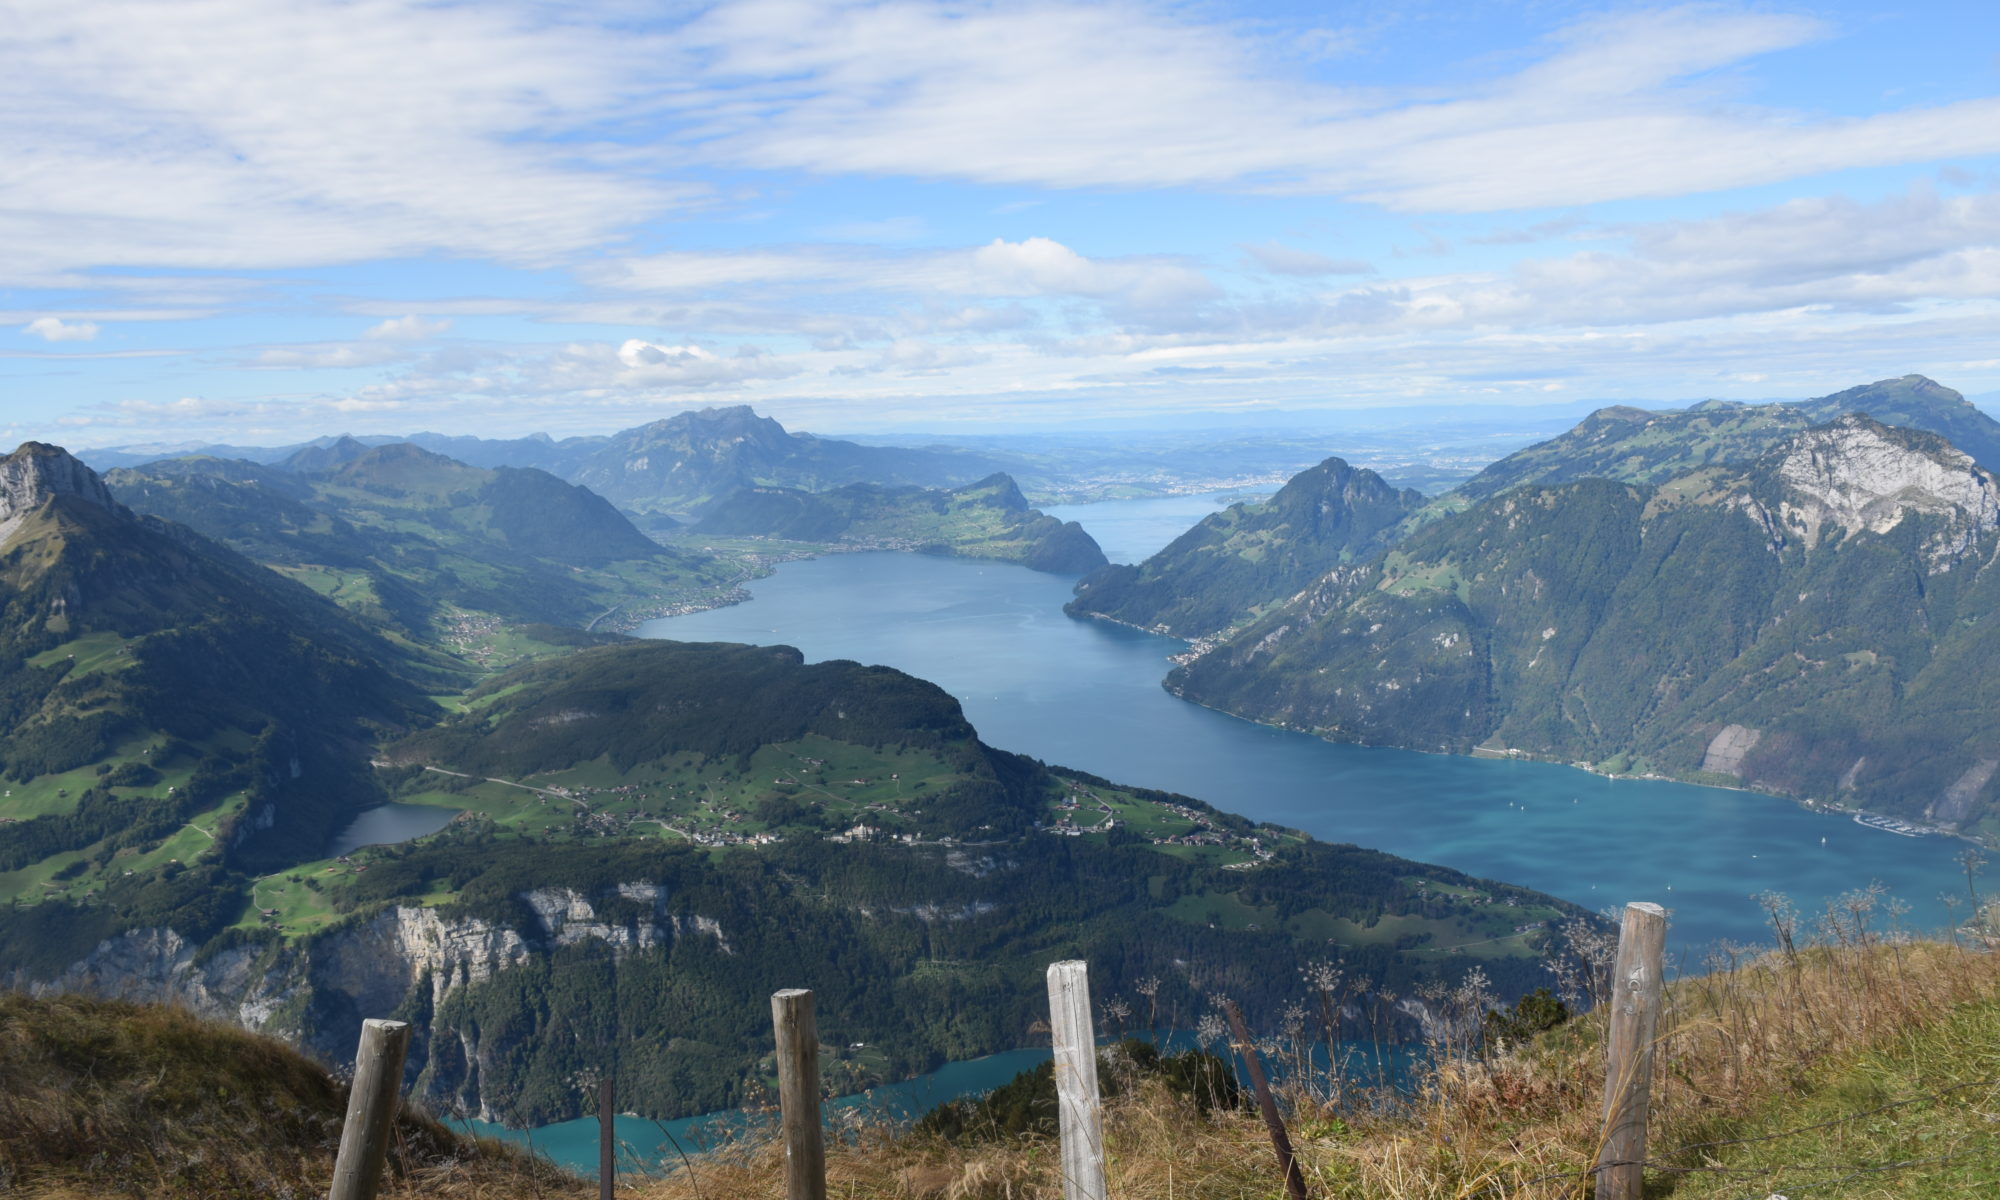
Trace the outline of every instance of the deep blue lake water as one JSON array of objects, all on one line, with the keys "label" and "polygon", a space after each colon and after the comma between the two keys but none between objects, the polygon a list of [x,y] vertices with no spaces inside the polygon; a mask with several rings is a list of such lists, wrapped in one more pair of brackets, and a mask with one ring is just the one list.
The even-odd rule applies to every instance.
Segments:
[{"label": "deep blue lake water", "polygon": [[[1962,887],[1951,840],[1902,838],[1752,793],[1655,781],[1615,781],[1566,767],[1337,745],[1243,721],[1177,700],[1159,687],[1177,641],[1061,614],[1074,580],[999,564],[875,552],[796,562],[753,584],[746,604],[648,623],[647,637],[797,645],[811,661],[841,658],[887,664],[933,681],[955,695],[988,743],[1125,782],[1186,793],[1251,817],[1544,890],[1594,908],[1649,898],[1671,909],[1670,955],[1692,971],[1716,940],[1766,941],[1754,892],[1782,890],[1809,912],[1841,893],[1879,880],[1913,907],[1906,923],[1927,930],[1947,919],[1939,896]],[[1048,511],[1085,523],[1115,561],[1138,561],[1236,495],[1074,505]],[[1049,1054],[1041,1047],[948,1065],[933,1074],[837,1102],[903,1117],[1004,1082]],[[619,1117],[615,1129],[632,1165],[672,1164],[676,1153],[662,1126],[691,1153],[737,1115],[719,1114],[668,1123]],[[480,1130],[524,1141],[582,1172],[595,1172],[597,1125],[585,1119],[521,1133],[480,1125]]]},{"label": "deep blue lake water", "polygon": [[414,805],[391,802],[364,811],[333,837],[325,853],[329,857],[347,854],[361,846],[398,843],[437,832],[457,816],[461,810],[428,805]]},{"label": "deep blue lake water", "polygon": [[[1781,890],[1809,913],[1843,892],[1879,881],[1912,907],[1912,926],[1940,928],[1948,917],[1940,898],[1965,886],[1952,859],[1960,844],[1945,838],[1904,838],[1753,793],[1659,781],[1613,780],[1563,766],[1339,745],[1250,723],[1177,700],[1159,687],[1179,642],[1108,624],[1074,620],[1060,612],[1074,581],[1010,565],[872,552],[794,562],[751,584],[748,603],[649,623],[640,632],[655,637],[794,645],[812,661],[843,658],[895,666],[951,691],[987,743],[1128,783],[1181,792],[1246,816],[1547,891],[1596,909],[1648,898],[1672,910],[1671,945],[1690,969],[1719,938],[1746,943],[1767,940],[1754,892]],[[1057,509],[1105,535],[1124,557],[1145,557],[1218,504],[1213,497],[1180,497]]]}]

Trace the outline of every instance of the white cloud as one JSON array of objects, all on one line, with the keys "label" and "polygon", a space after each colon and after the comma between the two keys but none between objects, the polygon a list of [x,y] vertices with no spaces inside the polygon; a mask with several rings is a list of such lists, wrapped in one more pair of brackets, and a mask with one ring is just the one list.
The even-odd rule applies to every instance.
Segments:
[{"label": "white cloud", "polygon": [[58,317],[44,316],[29,321],[20,331],[48,342],[83,341],[94,340],[100,331],[100,326],[92,322],[68,322]]},{"label": "white cloud", "polygon": [[646,106],[630,87],[650,70],[651,39],[571,23],[555,10],[531,4],[448,6],[377,0],[195,0],[164,6],[140,0],[102,0],[87,5],[8,4],[8,69],[0,75],[0,153],[11,166],[0,180],[0,239],[11,248],[5,272],[28,279],[77,267],[116,265],[232,269],[346,262],[440,251],[531,263],[595,243],[614,230],[694,198],[696,189],[653,181],[622,152],[588,136],[607,114]]},{"label": "white cloud", "polygon": [[654,389],[664,387],[702,389],[731,386],[753,381],[783,379],[799,373],[803,368],[787,360],[747,347],[725,356],[696,346],[669,346],[633,339],[620,345],[614,355],[623,368],[594,381],[585,377],[602,363],[602,347],[572,345],[558,361],[555,373],[572,386],[601,386],[628,389]]},{"label": "white cloud", "polygon": [[1254,244],[1244,244],[1240,247],[1264,270],[1276,274],[1305,277],[1373,274],[1376,270],[1370,263],[1353,259],[1338,259],[1274,241]]},{"label": "white cloud", "polygon": [[370,367],[396,361],[404,357],[404,351],[379,343],[348,343],[272,348],[261,351],[254,360],[254,366],[269,368],[304,369],[328,369]]},{"label": "white cloud", "polygon": [[975,347],[938,343],[916,338],[899,338],[886,347],[870,362],[864,365],[844,365],[834,367],[830,374],[850,376],[887,373],[913,377],[942,375],[954,369],[984,364],[993,357],[989,352]]},{"label": "white cloud", "polygon": [[1824,36],[1820,23],[1794,16],[1700,5],[1585,20],[1552,41],[1537,61],[1507,77],[1432,89],[1352,88],[1279,69],[1269,47],[1225,26],[1184,22],[1172,11],[1136,4],[943,7],[909,2],[854,5],[831,0],[751,0],[712,8],[678,39],[706,55],[680,103],[701,140],[693,154],[745,166],[1065,187],[1224,187],[1339,194],[1411,211],[1485,211],[1683,194],[1789,179],[1832,170],[2000,151],[2000,98],[1986,97],[1851,118],[1717,104],[1714,85],[1689,79]]},{"label": "white cloud", "polygon": [[900,253],[828,247],[740,252],[671,252],[599,263],[582,272],[593,283],[623,290],[666,293],[715,291],[733,288],[783,290],[827,283],[848,290],[974,298],[1079,298],[1142,309],[1202,302],[1220,295],[1219,289],[1199,271],[1162,257],[1091,258],[1046,237],[1029,237],[1015,243],[999,239],[973,249]]},{"label": "white cloud", "polygon": [[449,320],[429,320],[413,314],[406,314],[400,317],[385,320],[367,329],[362,336],[369,339],[396,341],[421,341],[440,336],[451,330],[452,324]]},{"label": "white cloud", "polygon": [[[15,282],[111,284],[89,267],[261,269],[444,253],[544,265],[602,245],[642,222],[713,201],[706,185],[668,178],[713,165],[1041,186],[1282,190],[1338,195],[1408,210],[1489,210],[1680,194],[1788,179],[1825,171],[2000,152],[2000,97],[1840,116],[1720,103],[1709,74],[1825,35],[1806,18],[1713,6],[1630,12],[1584,21],[1544,44],[1512,75],[1432,87],[1347,86],[1341,63],[1302,64],[1276,27],[1199,21],[1191,9],[1123,2],[941,5],[904,0],[728,0],[693,12],[537,4],[431,5],[389,0],[114,0],[64,5],[13,2],[9,12],[8,70],[0,75],[0,235]],[[681,257],[678,287],[702,286],[701,256]],[[742,282],[749,262],[734,255],[729,280]]]}]

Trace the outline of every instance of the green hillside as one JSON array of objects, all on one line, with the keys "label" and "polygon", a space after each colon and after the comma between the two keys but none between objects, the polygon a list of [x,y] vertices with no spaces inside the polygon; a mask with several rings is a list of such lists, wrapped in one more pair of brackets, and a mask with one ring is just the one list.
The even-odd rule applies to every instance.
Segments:
[{"label": "green hillside", "polygon": [[720,502],[692,528],[694,533],[730,537],[761,537],[859,547],[876,547],[1016,562],[1034,569],[1077,575],[1107,565],[1100,547],[1076,522],[1065,523],[1031,508],[1011,477],[998,473],[971,485],[951,490],[857,484],[819,493],[776,487],[745,487]]},{"label": "green hillside", "polygon": [[114,495],[133,508],[188,525],[291,577],[401,638],[448,649],[485,667],[516,657],[522,625],[582,626],[610,614],[613,625],[713,602],[726,594],[739,572],[706,556],[655,544],[604,499],[537,469],[471,467],[404,443],[369,448],[350,440],[302,451],[277,468],[217,459],[168,460],[106,476]]},{"label": "green hillside", "polygon": [[[24,473],[27,482],[0,498],[0,729],[0,896],[44,904],[43,920],[70,923],[74,934],[118,926],[119,913],[175,905],[200,864],[255,864],[315,850],[332,830],[381,793],[366,768],[366,745],[377,736],[428,722],[434,710],[411,681],[429,677],[426,663],[380,639],[329,602],[184,529],[137,516],[117,505],[94,476],[57,448],[30,444],[0,462],[0,476]],[[72,905],[102,899],[88,915]]]},{"label": "green hillside", "polygon": [[1393,488],[1372,471],[1331,458],[1296,476],[1266,503],[1237,504],[1207,518],[1140,565],[1110,565],[1081,580],[1066,611],[1076,616],[1099,617],[1188,638],[1215,634],[1288,597],[1338,565],[1368,557],[1393,537],[1399,525],[1424,503],[1415,490]]},{"label": "green hillside", "polygon": [[[1250,823],[1191,801],[1060,770],[985,746],[942,690],[891,670],[841,662],[807,665],[789,648],[632,642],[526,666],[470,693],[460,715],[383,747],[379,779],[404,804],[452,807],[465,815],[431,838],[280,866],[248,882],[250,903],[196,923],[161,906],[154,919],[185,930],[203,995],[331,1057],[351,1046],[358,1017],[394,1012],[419,1022],[419,1092],[437,1103],[507,1120],[542,1121],[575,1114],[577,1070],[613,1068],[658,1116],[742,1104],[766,1073],[769,991],[809,980],[829,1044],[848,1046],[827,1069],[843,1090],[1023,1043],[1040,1013],[1040,973],[1051,958],[1086,955],[1108,995],[1157,977],[1160,1012],[1194,1014],[1212,989],[1275,1005],[1304,958],[1329,957],[1400,995],[1429,978],[1454,980],[1475,964],[1507,988],[1524,990],[1544,977],[1538,952],[1548,926],[1583,913],[1541,894]],[[0,918],[0,936],[42,939],[30,979],[57,976],[92,947],[30,914]]]},{"label": "green hillside", "polygon": [[1943,436],[1988,470],[2000,470],[2000,424],[1965,400],[1962,395],[1921,376],[1914,375],[1863,385],[1804,402],[1755,405],[1714,400],[1682,410],[1650,411],[1624,405],[1600,409],[1564,435],[1517,452],[1489,466],[1439,501],[1451,509],[1529,484],[1559,484],[1591,477],[1655,485],[1699,467],[1748,464],[1802,429],[1850,414],[1865,414],[1886,425],[1923,430]]},{"label": "green hillside", "polygon": [[741,488],[770,486],[821,492],[860,482],[892,486],[957,487],[991,475],[1000,465],[989,458],[959,450],[874,446],[789,432],[775,420],[758,416],[747,406],[693,410],[604,438],[565,441],[545,454],[549,469],[631,511],[700,516]]},{"label": "green hillside", "polygon": [[1238,505],[1207,518],[1142,564],[1109,566],[1082,580],[1067,611],[1076,616],[1104,618],[1185,638],[1211,637],[1290,598],[1334,569],[1367,560],[1430,521],[1515,488],[1599,479],[1654,485],[1702,467],[1747,465],[1799,431],[1849,413],[1865,413],[1884,423],[1943,435],[1987,469],[2000,469],[2000,425],[1948,388],[1914,374],[1802,402],[1758,405],[1713,401],[1682,410],[1650,411],[1624,405],[1601,409],[1561,436],[1511,454],[1435,500],[1391,487],[1374,473],[1333,458],[1297,476],[1264,505]]},{"label": "green hillside", "polygon": [[1993,835],[2000,725],[1989,689],[1999,667],[2000,483],[1939,437],[1849,417],[1796,435],[1748,467],[1698,469],[1650,487],[1596,479],[1513,490],[1425,526],[1372,564],[1336,573],[1174,673],[1168,685],[1193,700],[1342,740],[1461,752],[1487,747],[1626,770],[1732,782]]}]

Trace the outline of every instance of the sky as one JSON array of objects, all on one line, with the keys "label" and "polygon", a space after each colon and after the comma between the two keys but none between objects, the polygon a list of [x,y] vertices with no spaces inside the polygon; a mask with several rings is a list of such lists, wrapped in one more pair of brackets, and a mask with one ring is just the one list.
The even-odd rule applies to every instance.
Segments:
[{"label": "sky", "polygon": [[747,403],[795,428],[841,432],[1037,429],[1411,406],[1807,396],[1914,372],[1975,395],[2000,389],[2000,4],[1717,4],[1429,3],[933,3],[806,0],[406,3],[389,0],[0,0],[0,442],[39,438],[77,447],[215,441],[275,445],[330,433],[600,434],[705,405]]}]

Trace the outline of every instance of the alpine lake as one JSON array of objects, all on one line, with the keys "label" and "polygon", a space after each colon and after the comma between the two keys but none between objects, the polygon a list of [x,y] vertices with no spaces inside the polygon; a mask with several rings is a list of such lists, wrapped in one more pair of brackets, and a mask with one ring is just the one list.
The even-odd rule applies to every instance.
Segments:
[{"label": "alpine lake", "polygon": [[[1902,927],[1937,932],[1952,920],[1945,899],[1966,889],[1953,838],[1896,836],[1777,797],[1666,781],[1610,778],[1563,765],[1335,744],[1234,718],[1175,698],[1160,686],[1181,641],[1062,613],[1075,580],[1002,563],[868,551],[794,561],[752,584],[748,603],[647,623],[641,637],[794,645],[811,661],[845,659],[891,666],[943,686],[989,744],[1126,783],[1182,793],[1250,818],[1546,891],[1598,910],[1647,899],[1669,909],[1669,970],[1697,973],[1718,944],[1755,945],[1770,940],[1756,893],[1783,892],[1808,919],[1846,893],[1880,884],[1886,891],[1875,917],[1886,928],[1891,898],[1908,907]],[[1051,507],[1047,513],[1083,523],[1113,561],[1137,562],[1244,492]],[[990,1090],[1048,1055],[1041,1047],[948,1066],[931,1075],[837,1102],[904,1117],[956,1096]],[[720,1116],[662,1123],[620,1117],[617,1132],[642,1160],[671,1166],[676,1151],[728,1127]],[[479,1124],[479,1131],[523,1140],[578,1170],[595,1170],[596,1121],[585,1119],[524,1134]]]}]

